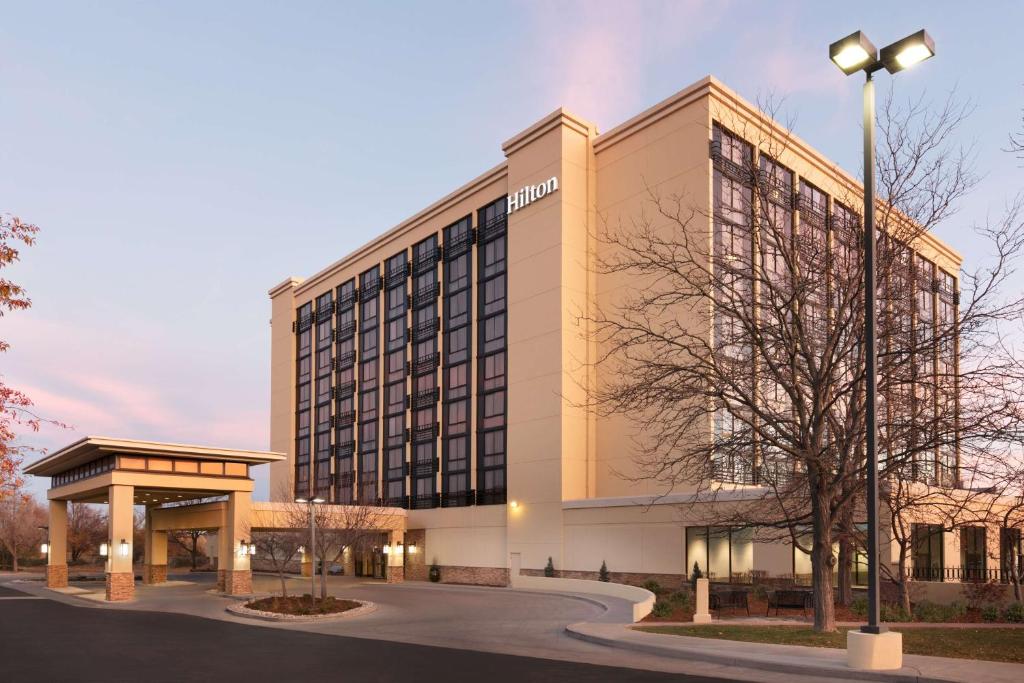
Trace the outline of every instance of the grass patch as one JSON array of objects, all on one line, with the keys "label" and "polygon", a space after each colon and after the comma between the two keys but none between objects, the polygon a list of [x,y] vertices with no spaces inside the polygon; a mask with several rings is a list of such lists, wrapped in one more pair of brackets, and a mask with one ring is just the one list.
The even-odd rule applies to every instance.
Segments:
[{"label": "grass patch", "polygon": [[345,612],[361,606],[360,603],[349,600],[340,600],[332,596],[314,601],[307,594],[301,597],[295,596],[284,597],[274,596],[249,602],[245,606],[251,609],[280,614],[300,616],[333,614]]},{"label": "grass patch", "polygon": [[[973,628],[905,628],[896,630],[902,633],[904,653],[911,654],[1020,663],[1024,663],[1024,629],[1000,628],[987,629]],[[647,626],[637,629],[645,632],[751,642],[837,648],[846,648],[846,628],[842,628],[836,633],[816,633],[808,627],[712,625],[708,626]]]}]

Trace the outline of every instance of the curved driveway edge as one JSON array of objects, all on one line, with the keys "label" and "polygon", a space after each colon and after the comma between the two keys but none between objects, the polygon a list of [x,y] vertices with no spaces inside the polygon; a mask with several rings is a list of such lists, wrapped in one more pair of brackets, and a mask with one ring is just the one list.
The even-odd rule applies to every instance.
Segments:
[{"label": "curved driveway edge", "polygon": [[845,650],[802,646],[764,644],[640,632],[623,624],[581,622],[568,625],[565,630],[569,636],[591,643],[649,654],[728,665],[737,667],[834,679],[884,681],[896,683],[948,683],[952,681],[970,681],[974,683],[1018,683],[1024,679],[1024,665],[995,662],[910,655],[904,655],[905,666],[897,671],[864,671],[847,668]]}]

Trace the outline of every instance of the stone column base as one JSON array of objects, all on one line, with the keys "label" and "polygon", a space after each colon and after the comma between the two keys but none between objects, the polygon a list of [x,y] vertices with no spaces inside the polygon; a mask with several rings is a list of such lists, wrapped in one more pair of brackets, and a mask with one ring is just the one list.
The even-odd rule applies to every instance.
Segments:
[{"label": "stone column base", "polygon": [[65,564],[55,565],[47,565],[46,570],[46,586],[49,588],[63,588],[68,586],[68,566]]},{"label": "stone column base", "polygon": [[108,572],[106,575],[106,600],[111,601],[125,601],[133,599],[134,595],[134,572]]},{"label": "stone column base", "polygon": [[161,565],[143,564],[143,583],[148,584],[155,584],[162,583],[167,581],[167,565]]},{"label": "stone column base", "polygon": [[300,561],[301,576],[306,577],[312,577],[312,569],[313,565],[312,561]]},{"label": "stone column base", "polygon": [[229,595],[247,595],[252,593],[252,577],[251,570],[218,570],[218,590]]},{"label": "stone column base", "polygon": [[386,573],[386,583],[391,584],[404,582],[405,578],[404,574],[405,574],[403,566],[388,566]]},{"label": "stone column base", "polygon": [[847,664],[850,668],[864,670],[887,670],[900,669],[902,665],[902,633],[891,631],[878,634],[867,633],[856,630],[849,630],[847,634]]}]

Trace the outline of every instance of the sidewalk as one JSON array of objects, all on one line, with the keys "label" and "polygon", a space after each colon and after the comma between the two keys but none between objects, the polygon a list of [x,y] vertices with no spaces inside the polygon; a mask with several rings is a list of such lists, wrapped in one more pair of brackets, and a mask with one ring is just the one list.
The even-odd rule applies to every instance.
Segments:
[{"label": "sidewalk", "polygon": [[582,640],[611,647],[663,656],[723,664],[752,669],[835,679],[927,683],[948,683],[952,681],[969,681],[973,683],[1019,683],[1024,680],[1024,665],[997,662],[912,655],[904,655],[904,666],[901,670],[879,672],[854,670],[847,667],[845,650],[802,646],[765,644],[640,632],[620,623],[575,623],[566,627],[567,634]]}]

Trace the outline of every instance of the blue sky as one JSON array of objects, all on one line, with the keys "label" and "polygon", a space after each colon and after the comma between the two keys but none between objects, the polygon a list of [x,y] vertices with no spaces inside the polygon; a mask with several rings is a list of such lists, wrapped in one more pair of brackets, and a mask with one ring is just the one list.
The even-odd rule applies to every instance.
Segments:
[{"label": "blue sky", "polygon": [[75,427],[25,436],[32,446],[54,448],[89,433],[265,449],[268,440],[269,288],[290,275],[308,276],[501,160],[500,143],[560,105],[607,129],[710,72],[751,100],[775,93],[800,136],[855,174],[860,172],[860,79],[846,78],[827,61],[827,44],[860,27],[880,45],[926,26],[937,42],[937,58],[891,81],[901,96],[941,99],[953,88],[976,105],[961,142],[976,145],[984,182],[939,234],[974,262],[983,261],[969,230],[1024,186],[1021,163],[1001,151],[1024,106],[1024,80],[1017,33],[1024,22],[1024,4],[1019,3],[599,2],[387,3],[56,3],[0,2],[0,209],[40,224],[43,233],[9,276],[30,288],[34,309],[2,318],[0,336],[14,345],[0,366],[8,383],[29,391],[43,413]]}]

